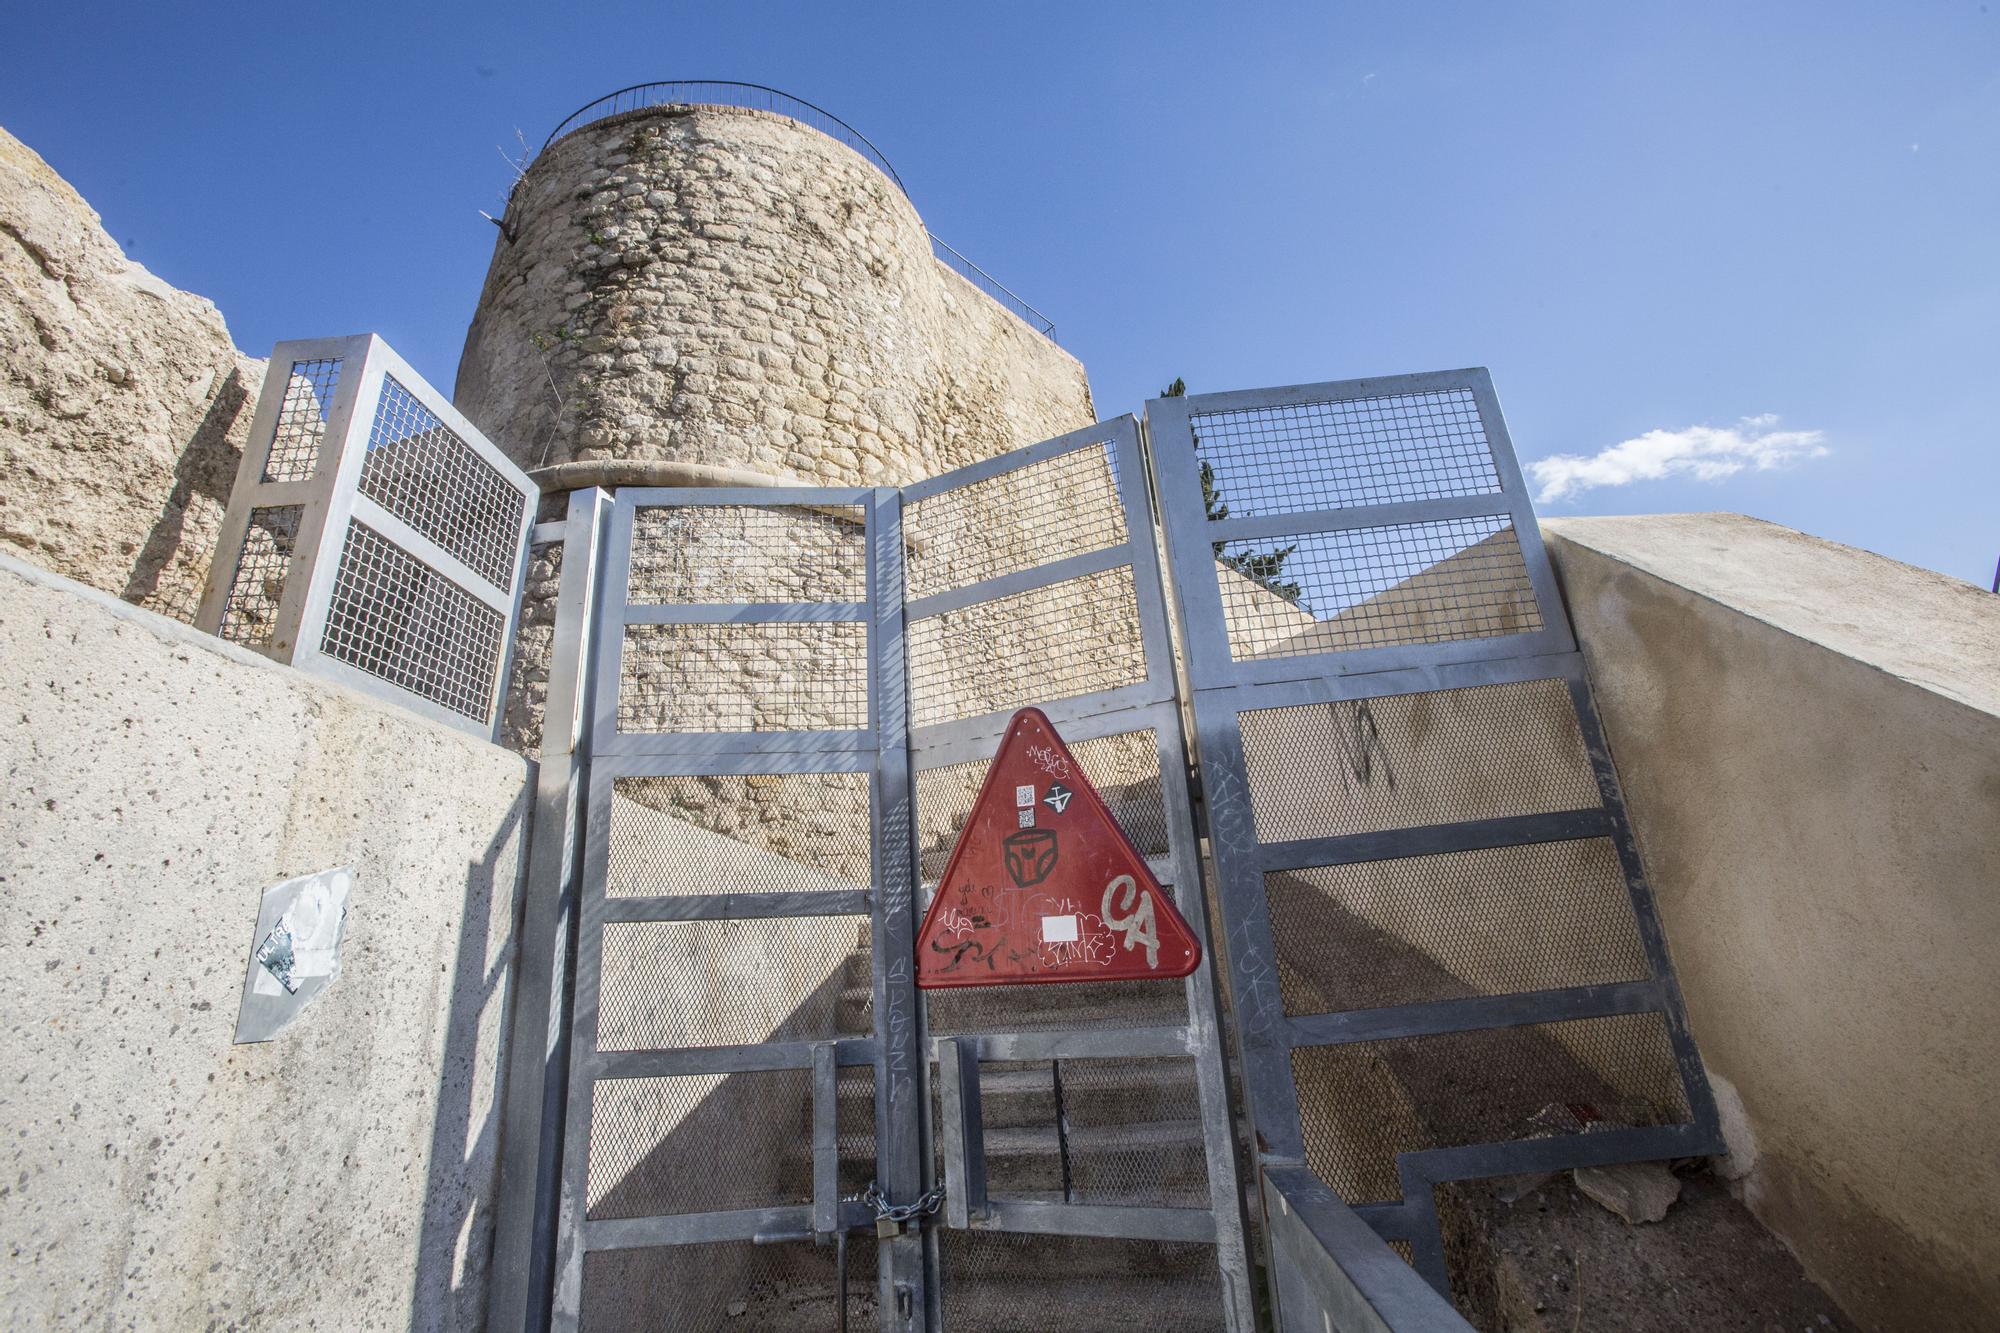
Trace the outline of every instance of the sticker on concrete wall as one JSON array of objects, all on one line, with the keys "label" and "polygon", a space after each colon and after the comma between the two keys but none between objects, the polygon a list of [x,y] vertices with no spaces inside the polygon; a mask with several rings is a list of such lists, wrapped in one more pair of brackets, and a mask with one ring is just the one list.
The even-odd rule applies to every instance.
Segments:
[{"label": "sticker on concrete wall", "polygon": [[287,881],[267,889],[262,897],[234,1041],[239,1044],[269,1041],[296,1020],[305,1009],[338,978],[347,902],[354,875],[352,867],[342,867]]}]

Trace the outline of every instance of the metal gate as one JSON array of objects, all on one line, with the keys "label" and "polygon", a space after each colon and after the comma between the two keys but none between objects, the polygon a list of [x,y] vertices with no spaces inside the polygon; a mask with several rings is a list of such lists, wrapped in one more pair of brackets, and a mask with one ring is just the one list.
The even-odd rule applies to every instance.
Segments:
[{"label": "metal gate", "polygon": [[[926,991],[926,1023],[938,1080],[935,1141],[947,1225],[931,1231],[938,1327],[980,1333],[1056,1327],[1250,1330],[1252,1300],[1211,961],[1181,982],[1084,983]],[[919,861],[926,905],[1014,709],[1040,705],[1205,946],[1208,920],[1188,799],[1186,759],[1150,500],[1136,421],[1128,415],[904,489],[904,522],[909,545],[909,682]]]},{"label": "metal gate", "polygon": [[[1210,967],[1183,981],[951,991],[919,1005],[910,963],[919,874],[938,875],[1012,709],[1040,704],[1197,932],[1207,933],[1166,613],[1137,423],[1128,416],[906,489],[621,490],[611,511],[593,642],[586,812],[553,1307],[557,1329],[810,1327],[832,1308],[841,1254],[856,1274],[856,1324],[995,1331],[1080,1321],[1094,1327],[1251,1328],[1239,1185]],[[892,1209],[943,1201],[943,1212],[879,1241],[869,1186]]]},{"label": "metal gate", "polygon": [[1146,416],[1179,605],[1249,1113],[1263,1168],[1308,1167],[1444,1291],[1449,1280],[1436,1209],[1440,1184],[1503,1174],[1719,1151],[1715,1115],[1576,646],[1487,374],[1472,370],[1154,400]]},{"label": "metal gate", "polygon": [[[858,1199],[871,1181],[893,1203],[917,1200],[927,1183],[922,1151],[924,1076],[909,962],[914,894],[904,698],[899,501],[893,489],[621,490],[612,510],[593,655],[595,676],[554,1309],[556,1329],[708,1329],[735,1315],[745,1328],[790,1326],[800,1301],[833,1302],[841,1247],[821,1243],[874,1220]],[[925,1305],[923,1239],[915,1233],[875,1246],[871,1227],[849,1257],[889,1328],[919,1327]]]}]

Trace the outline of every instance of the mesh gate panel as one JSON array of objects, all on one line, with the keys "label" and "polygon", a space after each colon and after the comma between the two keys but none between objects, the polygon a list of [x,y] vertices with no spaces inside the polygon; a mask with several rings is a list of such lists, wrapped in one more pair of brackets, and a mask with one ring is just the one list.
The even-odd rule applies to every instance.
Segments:
[{"label": "mesh gate panel", "polygon": [[1689,1116],[1662,1015],[1641,1013],[1369,1042],[1296,1048],[1291,1054],[1309,1167],[1350,1203],[1401,1199],[1395,1155],[1429,1148],[1530,1139],[1595,1127],[1605,1129],[1678,1124]]},{"label": "mesh gate panel", "polygon": [[269,646],[278,610],[293,561],[303,505],[259,507],[251,511],[239,560],[227,597],[219,633],[222,638],[244,645]]},{"label": "mesh gate panel", "polygon": [[[1544,627],[1513,525],[1503,516],[1485,516],[1216,543],[1217,572],[1232,657],[1247,660],[1524,634]],[[1291,550],[1280,573],[1261,582],[1239,571],[1251,558],[1275,548]]]},{"label": "mesh gate panel", "polygon": [[435,543],[502,592],[511,591],[526,497],[392,376],[384,377],[358,485],[359,491]]},{"label": "mesh gate panel", "polygon": [[598,1046],[604,1050],[642,1050],[756,1043],[771,1040],[815,1040],[866,1033],[871,1026],[868,925],[861,917],[803,917],[775,919],[610,923],[603,932]]},{"label": "mesh gate panel", "polygon": [[1203,1208],[1209,1203],[1209,1186],[1195,1069],[1191,1058],[1067,1059],[1051,1061],[995,1061],[981,1066],[981,1098],[990,1196],[1094,1205]]},{"label": "mesh gate panel", "polygon": [[[1574,1157],[1663,1158],[1711,1151],[1716,1117],[1695,1055],[1566,612],[1488,374],[1477,369],[1156,400],[1146,413],[1178,597],[1253,1131],[1263,1154],[1305,1161],[1343,1199],[1380,1205],[1369,1221],[1411,1242],[1405,1255],[1434,1287],[1448,1282],[1433,1186],[1570,1160],[1564,1140],[1525,1149],[1523,1140],[1595,1126],[1618,1133]],[[1368,1262],[1380,1247],[1355,1239],[1337,1259]]]},{"label": "mesh gate panel", "polygon": [[336,575],[320,649],[326,654],[472,719],[488,718],[507,618],[358,520],[350,523]]},{"label": "mesh gate panel", "polygon": [[911,548],[907,564],[910,598],[917,599],[1125,542],[1126,526],[1107,451],[1100,447],[1076,450],[914,502],[906,509],[906,532]]},{"label": "mesh gate panel", "polygon": [[621,733],[681,733],[751,731],[861,730],[869,726],[867,624],[855,621],[811,623],[792,622],[639,624],[625,626],[617,713]]},{"label": "mesh gate panel", "polygon": [[1601,838],[1473,850],[1266,874],[1265,879],[1285,1011],[1290,1016],[1646,978],[1648,967],[1613,843]]},{"label": "mesh gate panel", "polygon": [[1565,682],[1557,678],[1314,705],[1248,710],[1238,715],[1258,839],[1277,842],[1489,818],[1595,807],[1601,801]]},{"label": "mesh gate panel", "polygon": [[[719,491],[683,507],[662,491],[621,492],[606,523],[613,540],[597,638],[603,697],[591,720],[592,768],[564,1190],[588,1205],[561,1257],[554,1323],[560,1328],[788,1329],[833,1326],[833,1248],[784,1242],[753,1246],[736,1235],[809,1232],[836,1199],[815,1196],[815,1116],[832,1111],[833,1193],[852,1200],[876,1179],[899,1201],[921,1193],[920,1164],[898,1141],[921,1134],[921,1113],[889,1116],[878,1161],[877,1078],[893,1050],[913,1058],[914,997],[893,989],[877,1014],[876,937],[909,943],[887,924],[911,892],[907,865],[881,864],[905,736],[872,705],[885,664],[871,634],[879,604],[894,609],[901,580],[871,570],[872,558],[901,544],[875,540],[895,512],[875,490],[802,489],[777,503],[732,503]],[[871,1319],[878,1276],[873,1235],[850,1235],[851,1317]],[[896,1276],[922,1278],[920,1236],[879,1251]],[[907,1063],[882,1095],[909,1101]]]},{"label": "mesh gate panel", "polygon": [[301,481],[314,477],[328,424],[328,412],[341,372],[342,358],[317,358],[292,362],[289,379],[262,474],[265,482]]},{"label": "mesh gate panel", "polygon": [[1001,1032],[1023,1032],[1173,1025],[1187,1021],[1187,1003],[1182,988],[1149,981],[1084,982],[1037,988],[1045,994],[1024,994],[1024,987],[967,987],[928,992],[925,1001],[932,1036]]},{"label": "mesh gate panel", "polygon": [[1063,699],[1138,683],[1147,673],[1131,566],[1120,567],[911,621],[908,628],[909,684],[913,728]]},{"label": "mesh gate panel", "polygon": [[684,604],[750,602],[859,602],[867,596],[867,549],[863,513],[859,506],[731,506],[644,507],[635,512],[628,593],[631,604]]},{"label": "mesh gate panel", "polygon": [[810,1074],[802,1069],[765,1072],[599,1080],[593,1088],[587,1206],[590,1219],[662,1215],[810,1203],[812,1190]]},{"label": "mesh gate panel", "polygon": [[1241,517],[1483,494],[1501,490],[1489,442],[1473,393],[1462,389],[1193,414],[1190,422],[1198,451],[1209,466],[1210,489],[1220,489],[1223,514],[1210,509],[1210,518]]},{"label": "mesh gate panel", "polygon": [[[584,1260],[582,1330],[589,1333],[793,1333],[834,1328],[834,1300],[837,1282],[834,1249],[805,1242],[765,1245],[743,1241],[590,1253]],[[849,1325],[858,1330],[874,1326],[876,1255],[873,1234],[855,1233],[848,1242]]]},{"label": "mesh gate panel", "polygon": [[1157,1059],[1065,1059],[1055,1065],[1060,1078],[1071,1195],[1077,1202],[1169,1207],[1205,1207],[1209,1186],[1193,1060],[1161,1057]]},{"label": "mesh gate panel", "polygon": [[1225,1329],[1215,1247],[1208,1245],[1077,1237],[1033,1236],[984,1231],[945,1231],[940,1238],[944,1321],[952,1333],[1046,1333],[1052,1329],[1173,1331],[1177,1333]]},{"label": "mesh gate panel", "polygon": [[[1156,732],[1144,730],[1082,741],[1068,747],[1117,823],[1141,854],[1150,858],[1168,852],[1166,811],[1162,800]],[[918,836],[922,879],[931,884],[941,877],[991,761],[984,759],[960,764],[920,769],[917,774]]]},{"label": "mesh gate panel", "polygon": [[674,776],[615,779],[608,836],[606,896],[678,896],[752,892],[804,892],[866,889],[872,881],[869,776],[865,773]]}]

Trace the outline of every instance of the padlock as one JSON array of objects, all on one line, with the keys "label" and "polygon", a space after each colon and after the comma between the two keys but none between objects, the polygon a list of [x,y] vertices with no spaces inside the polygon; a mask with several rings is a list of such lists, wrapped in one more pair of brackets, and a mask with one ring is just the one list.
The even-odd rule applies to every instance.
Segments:
[{"label": "padlock", "polygon": [[894,1219],[886,1216],[881,1216],[876,1219],[876,1234],[879,1239],[891,1239],[901,1234],[901,1224]]}]

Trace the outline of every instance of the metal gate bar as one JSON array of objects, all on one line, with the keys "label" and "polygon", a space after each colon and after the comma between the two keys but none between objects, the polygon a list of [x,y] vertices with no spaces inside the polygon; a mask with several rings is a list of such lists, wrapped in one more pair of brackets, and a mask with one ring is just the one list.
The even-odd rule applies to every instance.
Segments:
[{"label": "metal gate bar", "polygon": [[[595,661],[590,770],[554,1312],[559,1331],[586,1324],[586,1259],[638,1248],[701,1245],[673,1263],[698,1274],[722,1241],[794,1246],[872,1221],[872,1209],[839,1199],[838,1100],[841,1068],[871,1069],[875,1181],[892,1202],[916,1198],[923,1176],[916,1010],[908,964],[912,927],[909,791],[902,680],[901,536],[896,492],[876,489],[682,489],[620,491],[611,516]],[[765,932],[747,939],[801,962],[808,998],[826,994],[831,1016],[812,1037],[783,1037],[784,1013],[731,994],[740,1009],[703,1017],[668,994],[682,969],[670,958],[635,983],[664,1008],[647,1017],[615,1016],[613,1047],[604,1046],[606,942],[611,932],[733,930]],[[634,1188],[627,1215],[590,1217],[593,1142],[644,1147],[648,1124],[685,1125],[730,1109],[707,1101],[731,1079],[779,1079],[804,1093],[811,1197],[804,1204],[759,1204],[743,1173],[755,1166],[753,1144],[732,1161],[719,1143],[732,1125],[714,1127],[722,1157],[677,1162],[669,1191],[646,1156],[636,1157],[614,1189]],[[804,861],[841,851],[840,832],[802,828],[795,861],[740,843],[743,874],[718,861],[728,885],[705,880],[694,859],[678,871],[670,853],[708,827],[618,795],[620,785],[698,778],[730,794],[766,790],[760,811],[783,823],[788,780],[814,777],[866,802],[867,888],[834,886]],[[865,596],[780,598],[740,586],[813,572],[811,555],[736,541],[705,551],[698,523],[752,522],[774,514],[831,544],[836,582],[845,524],[860,524]],[[878,1301],[884,1329],[915,1327],[925,1306],[922,1245],[914,1235],[879,1244]],[[842,972],[857,955],[839,953],[840,922],[865,915],[871,957],[869,1035],[839,1036]],[[650,546],[645,581],[677,592],[635,599],[635,526],[650,513],[668,513],[666,539]],[[801,691],[832,684],[830,705],[782,693],[785,655],[811,660]],[[637,866],[613,847],[619,819],[653,831]],[[859,626],[865,697],[853,693],[856,663],[835,652],[812,656],[819,641],[851,649]],[[665,629],[668,654],[649,663],[632,636]],[[712,1208],[659,1208],[661,1193],[711,1200]],[[723,1040],[764,1026],[780,1015],[767,1040]],[[755,1101],[770,1116],[795,1103],[780,1095]],[[620,954],[627,969],[646,965],[643,943]],[[696,953],[725,972],[743,959]],[[653,731],[641,725],[646,707],[667,720]]]},{"label": "metal gate bar", "polygon": [[[1193,827],[1171,640],[1137,422],[1128,415],[904,488],[905,521],[911,544],[911,749],[914,769],[962,785],[984,771],[1015,708],[1032,703],[1049,715],[1074,753],[1096,742],[1147,752],[1157,775],[1161,846],[1148,861],[1207,950],[1207,914]],[[1063,986],[931,993],[926,1025],[942,1082],[938,1141],[945,1170],[947,1222],[971,1232],[1195,1242],[1212,1245],[1223,1296],[1212,1317],[1242,1333],[1254,1327],[1239,1179],[1210,961],[1179,985],[1131,983],[1172,994],[1177,1008],[1170,1022],[1125,1026],[1055,1017],[1051,1031],[1014,1029],[1009,1006],[1030,1006],[1021,990],[1080,997],[1096,987]],[[1189,1061],[1201,1125],[1207,1197],[1202,1208],[1096,1204],[992,1196],[983,1146],[982,1064],[1097,1060],[1117,1069],[1147,1058]],[[979,1307],[976,1287],[948,1292],[934,1315]],[[956,818],[963,819],[971,793],[952,787]],[[955,822],[925,832],[947,849]],[[1168,1303],[1156,1308],[1170,1322],[1184,1316]],[[1045,1298],[1060,1305],[1072,1294],[1051,1290]],[[937,1272],[954,1267],[934,1249]],[[983,1281],[960,1269],[954,1282]]]},{"label": "metal gate bar", "polygon": [[568,495],[564,520],[548,535],[560,544],[560,570],[546,704],[538,759],[520,957],[509,1043],[515,1053],[502,1110],[500,1189],[488,1325],[498,1333],[525,1333],[545,1327],[552,1291],[565,1077],[569,1053],[569,962],[575,919],[587,753],[581,729],[590,713],[586,661],[611,501],[606,491],[591,487]]},{"label": "metal gate bar", "polygon": [[[1348,1199],[1381,1237],[1410,1243],[1416,1265],[1440,1291],[1449,1290],[1434,1198],[1439,1182],[1719,1150],[1716,1117],[1582,666],[1487,373],[1474,370],[1155,400],[1146,412],[1181,620],[1250,1115],[1263,1167],[1351,1176]],[[1505,1033],[1535,1059],[1595,1087],[1670,1087],[1633,1123],[1515,1125],[1424,1100],[1425,1046]],[[1471,953],[1460,920],[1480,903],[1451,891],[1453,879],[1488,884],[1492,903],[1552,903],[1558,925],[1592,924],[1547,938],[1574,946],[1560,964],[1590,981],[1521,988],[1512,959]],[[1577,859],[1607,842],[1609,887],[1529,861],[1513,883],[1453,858],[1524,855]],[[1365,1136],[1375,1096],[1394,1168],[1386,1190]],[[1521,800],[1475,800],[1485,768],[1518,783]],[[1443,794],[1398,786],[1393,762],[1420,764]],[[1337,931],[1272,919],[1276,901]],[[1386,972],[1419,998],[1387,1004]],[[1394,758],[1383,740],[1384,719],[1410,747]],[[1279,758],[1297,766],[1288,788],[1272,779]],[[1330,957],[1342,930],[1360,953]],[[1302,1108],[1301,1072],[1316,1089]]]}]

